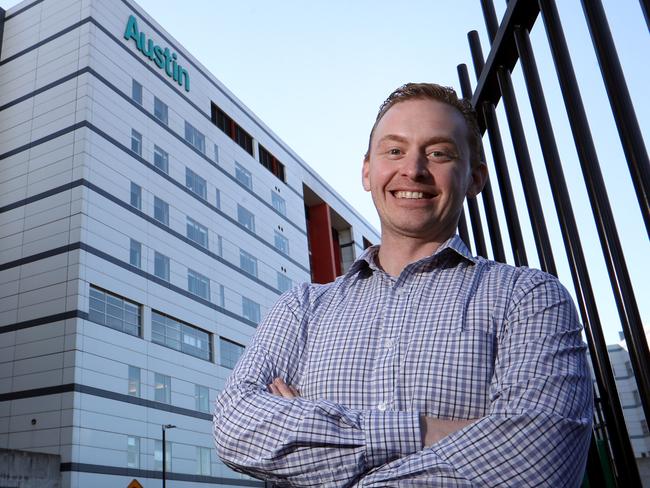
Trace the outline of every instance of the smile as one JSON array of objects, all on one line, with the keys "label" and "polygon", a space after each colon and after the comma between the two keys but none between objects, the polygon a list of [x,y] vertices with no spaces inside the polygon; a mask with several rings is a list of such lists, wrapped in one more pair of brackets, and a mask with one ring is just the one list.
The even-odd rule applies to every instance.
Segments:
[{"label": "smile", "polygon": [[395,198],[402,199],[418,199],[431,198],[432,195],[423,192],[411,191],[394,191],[392,193]]}]

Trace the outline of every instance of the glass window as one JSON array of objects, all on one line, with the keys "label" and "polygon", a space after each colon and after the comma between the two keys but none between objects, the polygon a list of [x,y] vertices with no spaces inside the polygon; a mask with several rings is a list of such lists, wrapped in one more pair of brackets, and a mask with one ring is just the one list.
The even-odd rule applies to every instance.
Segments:
[{"label": "glass window", "polygon": [[127,441],[127,467],[132,468],[140,468],[140,441],[139,437],[132,436],[128,436]]},{"label": "glass window", "polygon": [[141,305],[91,286],[89,298],[89,320],[134,336],[140,336],[141,312]]},{"label": "glass window", "polygon": [[221,235],[217,236],[217,251],[219,256],[223,256],[223,239]]},{"label": "glass window", "polygon": [[211,360],[211,335],[207,332],[195,327],[177,320],[171,317],[152,310],[152,342],[154,342],[202,359]]},{"label": "glass window", "polygon": [[157,197],[154,197],[154,218],[165,225],[169,227],[169,204],[163,200]]},{"label": "glass window", "polygon": [[289,254],[289,242],[287,238],[276,230],[274,233],[274,244],[277,249],[284,254],[287,255]]},{"label": "glass window", "polygon": [[292,280],[282,272],[278,271],[277,274],[277,285],[278,289],[282,292],[285,292],[289,290],[293,286],[292,284]]},{"label": "glass window", "polygon": [[219,287],[219,304],[222,308],[225,307],[225,289],[224,285],[220,284]]},{"label": "glass window", "polygon": [[192,145],[197,149],[203,153],[205,153],[205,137],[203,133],[202,133],[185,120],[185,139]]},{"label": "glass window", "polygon": [[650,431],[648,427],[648,424],[646,420],[641,420],[641,429],[644,436],[646,436],[650,435]]},{"label": "glass window", "polygon": [[189,217],[187,217],[187,237],[191,240],[208,249],[208,229],[204,226],[195,221]]},{"label": "glass window", "polygon": [[252,255],[240,249],[240,265],[241,269],[251,275],[257,277],[258,270],[258,266],[257,259]]},{"label": "glass window", "polygon": [[168,122],[168,106],[158,98],[154,96],[154,116],[165,124],[169,123]]},{"label": "glass window", "polygon": [[188,291],[204,299],[209,300],[210,298],[210,286],[209,278],[193,270],[188,269]]},{"label": "glass window", "polygon": [[220,337],[220,365],[230,369],[234,368],[237,362],[243,353],[245,348],[241,345],[227,339]]},{"label": "glass window", "polygon": [[154,255],[154,275],[166,281],[170,281],[170,258],[156,251]]},{"label": "glass window", "polygon": [[197,447],[197,475],[211,476],[211,449],[204,447]]},{"label": "glass window", "polygon": [[141,210],[142,206],[142,190],[140,186],[132,182],[131,181],[130,188],[130,204],[137,209]]},{"label": "glass window", "polygon": [[216,192],[215,205],[217,209],[221,209],[221,204],[220,191],[217,187],[216,190],[215,188]]},{"label": "glass window", "polygon": [[237,207],[237,214],[238,222],[243,226],[249,230],[255,233],[255,219],[254,214],[238,204]]},{"label": "glass window", "polygon": [[132,99],[139,104],[142,105],[142,101],[143,89],[142,85],[134,79],[132,81]]},{"label": "glass window", "polygon": [[253,189],[252,176],[250,172],[242,166],[239,163],[235,162],[235,176],[238,181],[244,186],[252,190]]},{"label": "glass window", "polygon": [[194,193],[204,199],[207,199],[207,184],[206,180],[198,175],[188,168],[186,166],[186,187],[190,189]]},{"label": "glass window", "polygon": [[219,162],[219,146],[216,144],[214,144],[214,158],[215,162]]},{"label": "glass window", "polygon": [[131,265],[140,268],[141,266],[141,243],[130,238],[130,254],[129,261]]},{"label": "glass window", "polygon": [[[162,471],[162,440],[154,440],[154,469]],[[165,446],[165,464],[166,472],[172,472],[172,444],[170,441],[166,441]]]},{"label": "glass window", "polygon": [[142,154],[142,135],[138,132],[136,130],[132,129],[131,136],[131,150],[135,153],[141,156]]},{"label": "glass window", "polygon": [[167,404],[171,404],[171,377],[163,374],[155,373],[154,376],[154,385],[155,393],[154,397],[155,401]]},{"label": "glass window", "polygon": [[141,372],[140,368],[134,366],[128,365],[128,394],[132,396],[141,397]]},{"label": "glass window", "polygon": [[260,305],[252,300],[246,297],[242,297],[242,315],[249,320],[253,322],[258,323],[260,319]]},{"label": "glass window", "polygon": [[286,216],[286,203],[284,199],[276,192],[272,190],[272,205],[276,211],[285,216]]},{"label": "glass window", "polygon": [[196,384],[195,387],[195,409],[201,412],[208,413],[210,412],[209,391],[208,387]]},{"label": "glass window", "polygon": [[154,145],[154,166],[164,172],[168,174],[169,172],[169,154],[157,145]]}]

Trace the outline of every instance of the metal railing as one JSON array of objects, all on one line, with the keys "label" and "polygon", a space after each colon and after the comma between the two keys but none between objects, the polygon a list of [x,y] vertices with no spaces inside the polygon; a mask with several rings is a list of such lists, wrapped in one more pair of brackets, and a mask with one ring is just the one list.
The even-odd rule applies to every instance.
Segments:
[{"label": "metal railing", "polygon": [[[469,32],[468,39],[478,86],[472,92],[467,67],[459,64],[458,73],[463,96],[471,99],[478,114],[482,132],[487,133],[515,265],[527,265],[528,261],[496,109],[497,104],[502,101],[529,217],[540,267],[545,271],[558,275],[523,125],[511,76],[516,63],[520,63],[559,223],[561,233],[595,374],[597,390],[594,429],[587,468],[587,476],[590,486],[603,486],[611,468],[613,482],[620,486],[642,486],[608,354],[598,309],[544,93],[529,34],[541,15],[573,137],[610,282],[628,349],[646,419],[650,419],[650,357],[637,303],[602,175],[598,158],[558,12],[554,0],[510,0],[499,24],[492,0],[480,0],[491,46],[485,61],[477,31]],[[646,230],[650,238],[650,166],[647,153],[601,0],[581,0],[583,9]],[[481,197],[494,259],[506,262],[491,182],[488,181]],[[486,242],[477,199],[470,199],[467,204],[474,245],[478,254],[487,257]],[[467,221],[463,214],[458,230],[466,242],[470,242]],[[650,0],[641,0],[641,6],[649,29]],[[606,463],[598,457],[596,441],[606,448]]]}]

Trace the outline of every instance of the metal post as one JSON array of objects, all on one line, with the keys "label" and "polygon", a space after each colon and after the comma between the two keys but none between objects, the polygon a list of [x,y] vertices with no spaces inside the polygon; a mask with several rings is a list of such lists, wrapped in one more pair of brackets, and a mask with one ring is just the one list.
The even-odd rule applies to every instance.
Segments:
[{"label": "metal post", "polygon": [[500,67],[497,71],[497,77],[505,109],[524,194],[541,268],[545,271],[556,276],[557,272],[537,187],[523,127],[510,74],[507,69]]},{"label": "metal post", "polygon": [[[634,455],[627,433],[623,414],[595,300],[591,285],[586,261],[584,256],[559,153],[527,29],[516,28],[514,32],[516,44],[532,108],[535,115],[535,122],[551,188],[579,307],[584,325],[604,416],[607,430],[615,465],[620,467],[619,476],[623,486],[640,486],[638,470],[634,461]],[[590,466],[593,461],[593,449],[590,449]]]},{"label": "metal post", "polygon": [[650,238],[650,164],[647,152],[626,83],[601,0],[582,0],[582,6],[589,28],[595,50],[622,145],[626,158],[647,232]]},{"label": "metal post", "polygon": [[485,23],[491,43],[494,41],[499,25],[494,6],[492,0],[481,0],[481,5],[484,17]]},{"label": "metal post", "polygon": [[553,0],[538,0],[560,84],[584,178],[619,314],[621,321],[646,419],[650,421],[650,355],[639,312],[614,220],[601,171],[597,154],[590,131],[585,111],[555,3]]},{"label": "metal post", "polygon": [[468,227],[467,226],[464,210],[461,210],[458,227],[459,234],[464,243],[467,245],[470,250],[471,255],[471,243],[469,239]]},{"label": "metal post", "polygon": [[177,426],[170,424],[163,424],[162,427],[162,488],[166,488],[166,430],[174,428]]}]

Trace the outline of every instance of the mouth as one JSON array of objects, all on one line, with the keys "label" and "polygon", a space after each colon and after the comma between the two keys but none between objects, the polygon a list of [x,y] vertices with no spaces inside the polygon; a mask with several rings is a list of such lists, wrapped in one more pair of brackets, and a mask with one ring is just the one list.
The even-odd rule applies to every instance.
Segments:
[{"label": "mouth", "polygon": [[407,199],[414,200],[425,199],[429,199],[433,197],[433,195],[429,193],[417,191],[404,191],[398,190],[400,191],[391,191],[391,193],[395,198],[400,199]]}]

